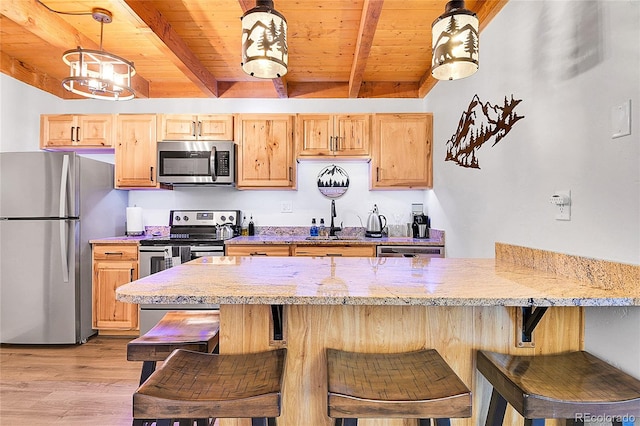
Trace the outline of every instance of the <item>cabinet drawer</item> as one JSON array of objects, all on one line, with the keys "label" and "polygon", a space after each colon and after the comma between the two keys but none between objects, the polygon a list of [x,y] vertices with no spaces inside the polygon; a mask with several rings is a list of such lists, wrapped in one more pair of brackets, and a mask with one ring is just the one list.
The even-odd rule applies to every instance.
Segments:
[{"label": "cabinet drawer", "polygon": [[93,256],[94,260],[132,260],[134,261],[138,259],[138,246],[134,244],[122,245],[113,245],[108,244],[104,245],[94,245],[93,250]]},{"label": "cabinet drawer", "polygon": [[290,249],[288,245],[231,245],[226,247],[228,256],[290,256]]},{"label": "cabinet drawer", "polygon": [[314,256],[319,257],[323,256],[350,257],[375,257],[375,246],[371,245],[356,245],[352,246],[348,245],[325,245],[327,246],[316,245],[310,246],[312,245],[295,246],[295,256]]}]

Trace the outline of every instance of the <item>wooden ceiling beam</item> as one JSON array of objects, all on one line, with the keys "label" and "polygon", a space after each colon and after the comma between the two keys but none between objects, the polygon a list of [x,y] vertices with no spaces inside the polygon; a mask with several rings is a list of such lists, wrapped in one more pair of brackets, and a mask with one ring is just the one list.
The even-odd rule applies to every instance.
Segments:
[{"label": "wooden ceiling beam", "polygon": [[383,5],[383,0],[365,0],[362,11],[355,52],[350,75],[349,84],[349,98],[357,98],[360,91],[367,62],[370,52],[377,25]]},{"label": "wooden ceiling beam", "polygon": [[[98,49],[101,47],[54,13],[48,10],[41,4],[34,0],[2,0],[0,3],[0,13],[17,24],[21,26],[47,43],[62,49],[70,49],[80,46],[86,49]],[[142,97],[148,97],[148,82],[141,77],[137,75],[133,79],[132,84],[137,96]]]},{"label": "wooden ceiling beam", "polygon": [[[481,3],[480,9],[474,11],[479,19],[479,31],[482,32],[492,20],[508,2],[508,0],[486,0]],[[426,73],[422,77],[419,84],[419,97],[424,98],[435,85],[439,81],[431,76],[431,68],[430,66]]]},{"label": "wooden ceiling beam", "polygon": [[61,81],[48,75],[46,73],[34,68],[23,62],[0,51],[0,71],[5,74],[25,83],[63,99],[72,94],[63,88]]},{"label": "wooden ceiling beam", "polygon": [[[288,98],[288,87],[287,82],[285,76],[271,80],[279,98]],[[255,0],[238,0],[243,13],[243,14],[257,5]]]},{"label": "wooden ceiling beam", "polygon": [[201,62],[189,48],[182,38],[177,34],[170,24],[162,15],[159,11],[152,6],[152,2],[141,0],[124,0],[124,2],[139,19],[140,19],[152,30],[153,34],[147,33],[152,41],[171,61],[175,65],[197,86],[207,95],[213,97],[218,97],[218,81]]}]

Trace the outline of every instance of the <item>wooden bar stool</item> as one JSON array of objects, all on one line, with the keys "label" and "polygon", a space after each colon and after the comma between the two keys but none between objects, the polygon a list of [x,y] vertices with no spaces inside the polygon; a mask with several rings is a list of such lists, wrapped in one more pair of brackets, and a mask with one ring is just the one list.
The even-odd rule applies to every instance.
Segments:
[{"label": "wooden bar stool", "polygon": [[567,425],[582,424],[586,416],[605,416],[607,421],[617,425],[624,423],[632,424],[635,418],[640,418],[640,381],[592,355],[587,352],[581,351],[549,355],[519,356],[483,351],[477,351],[477,368],[493,387],[486,425],[498,426],[503,423],[507,402],[525,418],[525,425],[543,426],[546,419],[567,419]]},{"label": "wooden bar stool", "polygon": [[155,369],[157,361],[163,361],[176,349],[184,349],[201,352],[213,352],[218,345],[219,335],[219,310],[201,311],[169,311],[155,326],[142,336],[131,341],[127,346],[127,361],[143,361],[140,384],[144,382]]},{"label": "wooden bar stool", "polygon": [[444,360],[435,349],[401,353],[357,353],[328,349],[327,354],[328,388],[328,416],[336,419],[335,425],[356,426],[359,418],[418,418],[421,426],[430,425],[432,417],[439,426],[450,424],[450,418],[471,417],[471,392]]},{"label": "wooden bar stool", "polygon": [[133,419],[147,419],[151,418],[176,419],[252,418],[252,426],[275,426],[275,418],[281,415],[281,392],[286,349],[281,349],[257,353],[234,355],[218,355],[179,349],[173,352],[166,360],[138,389],[133,396]]}]

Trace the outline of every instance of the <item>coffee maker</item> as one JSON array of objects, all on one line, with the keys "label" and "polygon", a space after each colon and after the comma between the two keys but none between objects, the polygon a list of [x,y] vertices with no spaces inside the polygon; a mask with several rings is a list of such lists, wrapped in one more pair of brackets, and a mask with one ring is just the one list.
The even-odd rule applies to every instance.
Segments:
[{"label": "coffee maker", "polygon": [[429,238],[430,218],[422,213],[413,213],[413,219],[412,228],[413,238],[419,238],[424,239]]}]

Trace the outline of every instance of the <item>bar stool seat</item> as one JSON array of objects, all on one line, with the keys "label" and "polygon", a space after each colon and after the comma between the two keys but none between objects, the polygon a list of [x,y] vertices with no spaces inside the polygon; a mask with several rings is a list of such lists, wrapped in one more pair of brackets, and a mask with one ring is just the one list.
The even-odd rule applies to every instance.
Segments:
[{"label": "bar stool seat", "polygon": [[608,416],[614,424],[622,424],[625,418],[640,418],[640,381],[585,351],[578,351],[551,355],[517,356],[485,351],[477,351],[477,368],[493,387],[492,395],[486,425],[501,425],[503,421],[507,402],[525,418],[525,425],[544,425],[544,419],[567,419],[567,424],[581,423],[585,416]]},{"label": "bar stool seat", "polygon": [[439,425],[449,424],[449,418],[471,417],[471,392],[435,349],[398,353],[357,353],[331,349],[327,349],[328,390],[328,416],[336,419],[337,425],[357,425],[357,418],[420,418],[420,425],[429,425],[432,417]]},{"label": "bar stool seat", "polygon": [[143,335],[129,342],[127,346],[127,361],[142,361],[143,365],[140,380],[141,385],[155,369],[157,361],[163,361],[176,349],[183,349],[201,352],[213,352],[219,342],[219,310],[208,311],[200,310],[198,311],[169,311],[163,317],[153,328]]},{"label": "bar stool seat", "polygon": [[133,419],[146,419],[150,418],[173,419],[252,418],[252,425],[275,425],[275,418],[281,414],[281,391],[286,349],[281,349],[257,353],[234,355],[222,355],[197,352],[179,349],[173,352],[166,360],[138,389],[133,396]]}]

